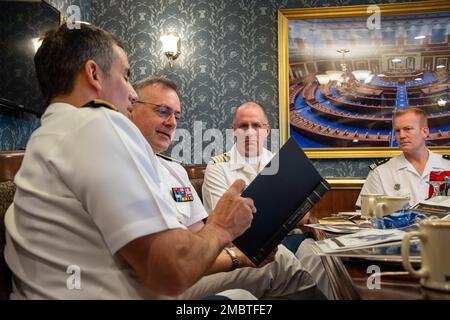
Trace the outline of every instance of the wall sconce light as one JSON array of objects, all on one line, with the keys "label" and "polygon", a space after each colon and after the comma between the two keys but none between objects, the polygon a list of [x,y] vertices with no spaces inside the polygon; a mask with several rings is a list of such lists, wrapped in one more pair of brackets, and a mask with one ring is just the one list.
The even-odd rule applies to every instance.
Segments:
[{"label": "wall sconce light", "polygon": [[163,47],[163,51],[169,60],[169,64],[171,68],[173,65],[173,60],[175,60],[180,54],[180,38],[176,32],[170,32],[162,36],[160,40],[161,40]]},{"label": "wall sconce light", "polygon": [[34,52],[36,53],[41,45],[43,40],[41,37],[35,37],[37,38],[32,38],[31,40],[33,44]]}]

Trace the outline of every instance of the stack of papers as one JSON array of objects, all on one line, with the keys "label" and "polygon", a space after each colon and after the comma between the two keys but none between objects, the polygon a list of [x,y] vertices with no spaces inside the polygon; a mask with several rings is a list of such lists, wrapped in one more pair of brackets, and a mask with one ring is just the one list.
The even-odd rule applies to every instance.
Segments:
[{"label": "stack of papers", "polygon": [[366,229],[368,228],[349,222],[351,223],[340,223],[340,222],[337,224],[306,224],[305,226],[313,228],[322,230],[333,233],[344,234],[348,234],[355,233],[362,230]]},{"label": "stack of papers", "polygon": [[316,242],[317,247],[324,253],[334,253],[347,250],[366,248],[386,243],[395,242],[400,242],[403,238],[405,232],[397,229],[365,229],[355,233],[327,239]]},{"label": "stack of papers", "polygon": [[[401,242],[393,242],[385,244],[381,244],[366,248],[359,248],[347,250],[342,250],[328,254],[323,253],[317,246],[313,246],[312,249],[317,255],[331,255],[335,256],[359,259],[366,259],[376,261],[402,263],[401,246]],[[410,260],[413,264],[420,263],[421,259],[420,242],[417,240],[412,240],[410,243],[410,247],[409,252]]]},{"label": "stack of papers", "polygon": [[419,202],[412,207],[412,210],[420,212],[425,214],[428,216],[435,216],[439,218],[443,218],[450,214],[450,196],[438,196],[433,198],[432,198]]},{"label": "stack of papers", "polygon": [[346,219],[335,219],[331,220],[323,219],[319,219],[317,226],[318,225],[355,225],[355,223]]},{"label": "stack of papers", "polygon": [[354,211],[350,212],[338,212],[337,216],[361,216],[361,212],[359,211]]}]

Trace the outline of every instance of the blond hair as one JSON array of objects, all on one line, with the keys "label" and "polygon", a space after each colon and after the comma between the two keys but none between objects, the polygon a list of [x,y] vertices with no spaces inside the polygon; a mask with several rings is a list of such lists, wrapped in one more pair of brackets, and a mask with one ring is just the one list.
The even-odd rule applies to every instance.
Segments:
[{"label": "blond hair", "polygon": [[409,107],[407,108],[398,110],[394,113],[393,118],[394,122],[396,117],[404,115],[409,113],[413,113],[420,118],[420,120],[422,127],[428,127],[428,125],[427,114],[421,109],[417,107]]}]

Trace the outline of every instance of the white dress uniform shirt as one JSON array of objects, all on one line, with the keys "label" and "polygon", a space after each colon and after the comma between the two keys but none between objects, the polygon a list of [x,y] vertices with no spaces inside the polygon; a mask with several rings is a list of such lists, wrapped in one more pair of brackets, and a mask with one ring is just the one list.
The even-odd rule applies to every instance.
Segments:
[{"label": "white dress uniform shirt", "polygon": [[[163,182],[165,186],[166,191],[172,199],[177,209],[175,213],[179,222],[187,227],[208,217],[208,215],[203,206],[201,200],[196,192],[195,188],[192,185],[185,169],[179,164],[177,162],[158,157],[158,159],[162,167],[162,174],[165,178]],[[189,188],[193,196],[193,201],[179,202],[175,202],[172,190],[173,187],[180,188]]]},{"label": "white dress uniform shirt", "polygon": [[356,205],[361,207],[361,194],[372,193],[396,196],[406,196],[410,197],[409,205],[411,206],[424,199],[428,198],[429,188],[429,176],[431,171],[439,171],[450,170],[450,161],[445,159],[440,155],[433,153],[429,150],[429,157],[423,172],[421,176],[411,163],[407,160],[403,154],[392,158],[385,163],[378,166],[370,172],[362,189],[360,195],[357,200]]},{"label": "white dress uniform shirt", "polygon": [[15,178],[17,189],[14,201],[5,215],[6,235],[5,258],[14,276],[13,292],[10,298],[55,299],[119,299],[166,298],[143,287],[131,267],[117,254],[118,250],[136,238],[174,228],[186,228],[173,213],[178,210],[175,202],[168,192],[160,162],[136,126],[122,114],[105,108],[76,108],[68,104],[56,103],[50,105],[42,117],[42,125],[32,135],[28,143],[22,165]]},{"label": "white dress uniform shirt", "polygon": [[262,153],[260,156],[252,158],[247,158],[240,155],[235,144],[228,153],[213,157],[211,162],[207,166],[202,187],[203,199],[203,203],[205,208],[208,213],[212,211],[220,198],[232,183],[237,179],[243,179],[248,186],[251,182],[272,158],[273,154],[268,150],[264,148]]}]

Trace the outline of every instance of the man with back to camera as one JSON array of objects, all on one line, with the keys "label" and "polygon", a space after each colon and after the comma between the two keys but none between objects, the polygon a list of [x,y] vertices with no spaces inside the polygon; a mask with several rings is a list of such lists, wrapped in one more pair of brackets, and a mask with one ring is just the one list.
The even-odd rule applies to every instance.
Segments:
[{"label": "man with back to camera", "polygon": [[[260,103],[250,101],[241,104],[235,109],[232,127],[236,141],[231,150],[223,154],[212,157],[206,168],[202,191],[205,208],[209,213],[214,209],[218,201],[228,187],[232,184],[235,179],[243,179],[248,186],[258,174],[272,158],[273,154],[263,147],[270,132],[270,126],[265,109]],[[334,298],[330,284],[320,257],[311,249],[315,238],[311,232],[300,234],[289,235],[282,243],[293,251],[305,270],[310,273],[318,287],[329,300]],[[299,226],[309,219],[309,213],[299,222]],[[285,246],[277,246],[281,248]]]},{"label": "man with back to camera", "polygon": [[[190,299],[212,294],[212,293],[230,288],[238,288],[245,289],[259,298],[296,299],[323,299],[323,295],[319,292],[309,274],[305,272],[295,256],[285,248],[281,248],[276,254],[275,262],[265,261],[260,267],[255,267],[249,259],[237,248],[233,247],[222,251],[208,272],[209,275],[205,276],[183,294],[182,298]],[[170,80],[155,77],[143,79],[133,85],[140,99],[134,103],[134,107],[130,109],[131,119],[141,131],[146,139],[150,144],[155,154],[159,154],[169,148],[178,123],[181,118],[181,104],[177,92],[176,84]],[[204,224],[202,220],[208,216],[198,196],[190,182],[185,169],[178,163],[160,154],[160,162],[167,178],[167,188],[165,192],[171,196],[178,210],[177,217],[181,222],[191,230],[195,232],[202,229]]]},{"label": "man with back to camera", "polygon": [[430,172],[450,170],[450,162],[448,156],[444,156],[433,153],[426,146],[426,139],[429,134],[428,122],[426,113],[422,109],[415,107],[409,107],[395,112],[393,118],[393,124],[394,130],[399,147],[402,152],[399,156],[383,160],[371,165],[369,174],[355,205],[361,207],[361,194],[381,194],[393,196],[406,196],[410,197],[409,205],[413,205],[428,198]]},{"label": "man with back to camera", "polygon": [[[69,29],[65,24],[48,32],[35,56],[36,73],[43,95],[49,105],[41,119],[42,125],[32,135],[28,143],[22,165],[15,178],[17,188],[14,201],[5,215],[6,236],[5,259],[13,274],[13,291],[10,298],[52,299],[160,299],[178,296],[191,286],[206,273],[224,247],[248,228],[256,210],[251,199],[239,197],[244,185],[243,181],[237,181],[227,192],[203,228],[195,233],[187,229],[172,213],[178,210],[162,185],[165,180],[159,162],[152,149],[137,128],[127,117],[136,94],[129,82],[129,66],[127,57],[119,40],[109,33],[97,27],[81,24],[79,29]],[[78,275],[78,281],[70,282]]]}]

